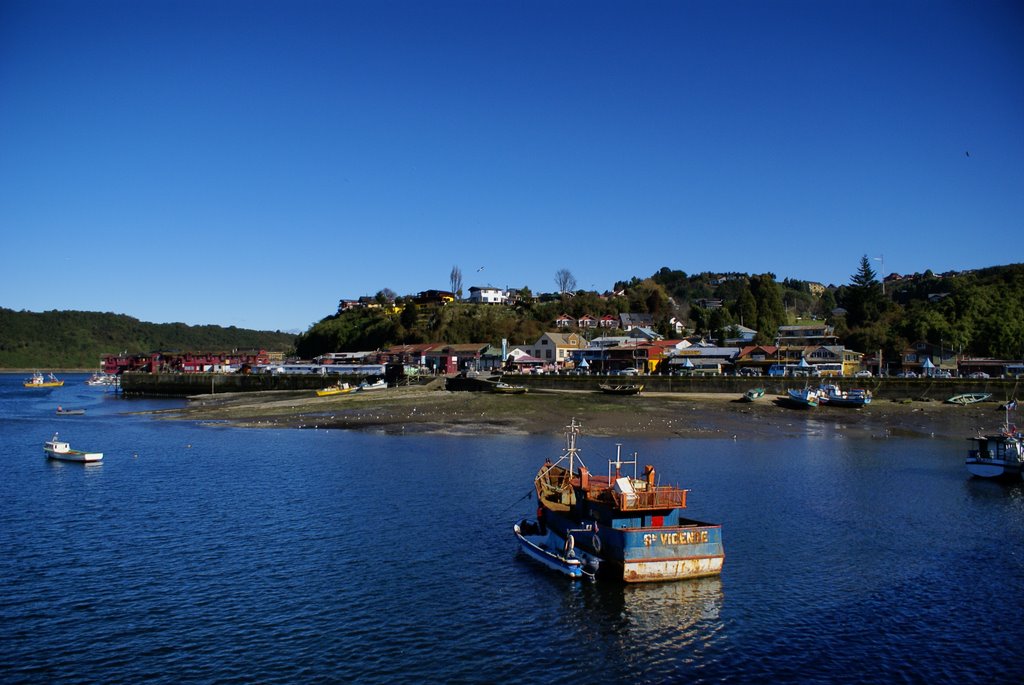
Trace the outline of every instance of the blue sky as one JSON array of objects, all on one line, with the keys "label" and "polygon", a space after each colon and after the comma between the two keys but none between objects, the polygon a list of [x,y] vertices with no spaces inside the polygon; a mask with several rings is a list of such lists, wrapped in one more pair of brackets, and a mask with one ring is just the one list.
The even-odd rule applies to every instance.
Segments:
[{"label": "blue sky", "polygon": [[945,271],[1024,261],[1024,9],[1020,2],[605,2],[535,1],[333,2],[4,0],[0,5],[0,233],[6,257],[0,276],[0,306],[33,311],[72,309],[124,313],[146,321],[228,325],[271,330],[302,330],[336,309],[338,300],[390,289],[401,295],[448,286],[451,268],[460,266],[465,284],[555,290],[555,271],[569,269],[580,287],[606,290],[618,281],[660,270],[759,272],[836,284],[848,283],[862,255],[883,256],[885,272]]}]

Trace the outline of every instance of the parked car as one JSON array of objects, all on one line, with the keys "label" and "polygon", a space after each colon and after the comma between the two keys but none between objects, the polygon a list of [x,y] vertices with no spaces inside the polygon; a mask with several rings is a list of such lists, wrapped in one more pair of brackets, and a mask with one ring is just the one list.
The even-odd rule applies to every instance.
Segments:
[{"label": "parked car", "polygon": [[910,371],[902,372],[897,374],[896,378],[917,378],[918,376],[916,372]]},{"label": "parked car", "polygon": [[935,378],[939,378],[948,379],[952,378],[952,373],[947,370],[939,370],[934,375]]},{"label": "parked car", "polygon": [[760,370],[754,368],[746,367],[738,370],[737,374],[738,376],[757,377],[761,376],[762,374]]},{"label": "parked car", "polygon": [[979,371],[978,372],[974,372],[968,375],[968,378],[975,379],[988,379],[990,378],[989,374]]},{"label": "parked car", "polygon": [[871,371],[867,370],[858,370],[854,375],[855,378],[869,378],[873,375]]}]

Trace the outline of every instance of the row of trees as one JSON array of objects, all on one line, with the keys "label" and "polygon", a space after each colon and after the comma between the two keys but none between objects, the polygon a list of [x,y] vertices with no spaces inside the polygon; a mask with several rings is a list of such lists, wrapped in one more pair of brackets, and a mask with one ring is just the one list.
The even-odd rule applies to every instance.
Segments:
[{"label": "row of trees", "polygon": [[178,350],[201,350],[264,349],[272,351],[290,352],[294,346],[296,336],[287,333],[258,331],[220,326],[189,326],[182,323],[163,324],[149,323],[121,314],[75,311],[50,311],[39,313],[0,308],[0,368],[97,368],[101,355],[126,351],[132,353]]}]

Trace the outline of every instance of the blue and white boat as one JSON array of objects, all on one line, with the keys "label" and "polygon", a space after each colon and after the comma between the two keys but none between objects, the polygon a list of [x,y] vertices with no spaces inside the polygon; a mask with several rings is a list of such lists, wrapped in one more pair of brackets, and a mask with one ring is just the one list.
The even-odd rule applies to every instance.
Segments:
[{"label": "blue and white boat", "polygon": [[575,537],[571,533],[564,539],[558,537],[554,531],[548,530],[536,521],[523,519],[513,525],[514,532],[524,553],[548,567],[572,578],[578,579],[585,578],[594,579],[600,561],[593,558],[581,559],[575,552]]},{"label": "blue and white boat", "polygon": [[646,465],[640,478],[637,472],[637,458],[624,460],[620,453],[609,462],[607,476],[594,475],[583,462],[576,444],[581,427],[574,419],[566,432],[566,447],[556,462],[546,461],[534,478],[538,501],[538,522],[566,546],[571,537],[574,555],[585,563],[592,559],[598,562],[601,575],[614,577],[627,582],[665,581],[720,575],[724,560],[721,525],[682,517],[689,490],[658,483],[653,466]]},{"label": "blue and white boat", "polygon": [[1024,477],[1024,434],[1014,425],[1010,423],[1009,412],[1017,408],[1017,402],[1015,399],[1005,405],[1006,418],[1001,431],[987,434],[980,433],[971,439],[975,444],[974,449],[969,450],[965,463],[968,471],[972,476],[983,478],[1017,480]]},{"label": "blue and white boat", "polygon": [[819,393],[817,389],[806,387],[801,389],[789,389],[784,399],[792,406],[799,408],[816,408],[819,404]]},{"label": "blue and white boat", "polygon": [[865,389],[855,388],[848,390],[843,390],[838,386],[833,384],[821,385],[819,393],[819,401],[832,406],[854,408],[859,408],[867,405],[871,403],[872,397],[871,392]]}]

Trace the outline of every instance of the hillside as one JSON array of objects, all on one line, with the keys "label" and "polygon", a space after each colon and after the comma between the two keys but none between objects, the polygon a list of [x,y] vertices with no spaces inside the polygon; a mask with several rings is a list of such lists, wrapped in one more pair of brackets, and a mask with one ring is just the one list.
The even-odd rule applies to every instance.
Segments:
[{"label": "hillside", "polygon": [[298,338],[296,345],[299,356],[307,359],[326,352],[367,350],[405,343],[433,342],[458,343],[479,342],[521,344],[535,341],[541,332],[554,329],[554,320],[563,313],[572,317],[614,315],[624,312],[650,314],[654,329],[669,338],[677,337],[669,323],[681,322],[687,334],[696,333],[716,342],[732,335],[740,324],[758,331],[757,344],[773,344],[778,326],[825,320],[848,348],[864,352],[883,349],[887,357],[901,356],[908,345],[922,340],[966,355],[1018,359],[1024,354],[1024,265],[1018,264],[939,275],[930,272],[887,278],[884,288],[865,257],[847,284],[835,286],[790,279],[777,281],[775,274],[693,274],[662,268],[650,277],[615,283],[615,294],[578,291],[534,297],[523,291],[515,305],[452,303],[445,306],[416,306],[410,297],[385,298],[378,292],[379,308],[363,308],[331,313]]},{"label": "hillside", "polygon": [[292,334],[258,331],[210,325],[190,326],[181,323],[161,324],[142,322],[130,316],[108,313],[69,311],[26,312],[0,308],[0,368],[97,368],[101,354],[122,352],[141,353],[152,351],[258,349],[287,352],[293,349],[295,338]]}]

